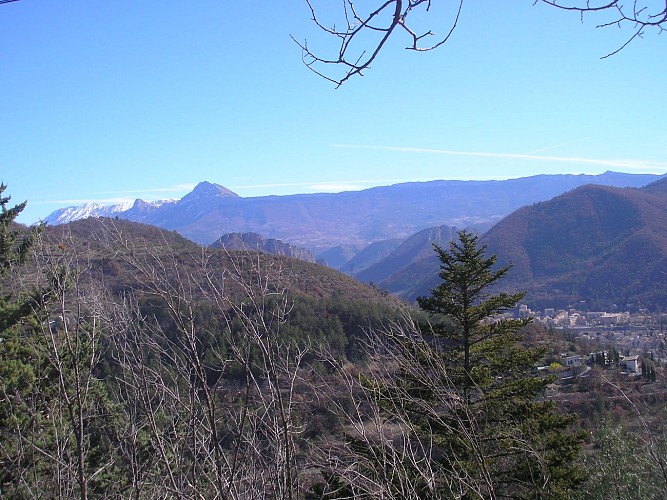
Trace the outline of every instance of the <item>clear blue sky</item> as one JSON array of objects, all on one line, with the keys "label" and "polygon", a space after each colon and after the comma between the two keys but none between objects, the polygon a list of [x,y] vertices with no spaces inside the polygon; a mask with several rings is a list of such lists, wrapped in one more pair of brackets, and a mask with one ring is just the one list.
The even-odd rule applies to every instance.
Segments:
[{"label": "clear blue sky", "polygon": [[[110,203],[130,199],[180,198],[202,180],[223,184],[243,197],[357,189],[412,180],[512,178],[542,173],[598,173],[608,170],[655,173],[667,172],[667,138],[665,93],[667,88],[667,37],[649,33],[612,58],[599,59],[623,43],[631,32],[619,28],[595,29],[598,18],[584,18],[525,0],[508,2],[467,1],[454,37],[437,51],[419,54],[402,49],[406,41],[400,35],[384,51],[363,78],[354,78],[338,90],[306,69],[291,34],[315,47],[327,45],[313,30],[305,2],[300,0],[178,1],[25,0],[0,6],[0,174],[15,202],[29,200],[21,222],[32,223],[60,207],[95,201]],[[434,32],[448,28],[434,19]],[[332,11],[340,3],[326,2]]]}]

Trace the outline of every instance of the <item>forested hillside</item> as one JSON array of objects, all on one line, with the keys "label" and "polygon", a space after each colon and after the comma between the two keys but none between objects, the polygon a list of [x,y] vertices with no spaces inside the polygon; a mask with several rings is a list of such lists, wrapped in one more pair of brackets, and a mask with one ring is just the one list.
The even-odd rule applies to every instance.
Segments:
[{"label": "forested hillside", "polygon": [[326,409],[314,399],[316,378],[327,373],[330,362],[365,358],[362,343],[366,331],[402,317],[397,302],[385,294],[325,267],[264,253],[203,248],[177,235],[150,226],[109,219],[91,219],[36,232],[4,225],[7,263],[3,280],[0,387],[2,395],[0,413],[0,471],[3,497],[39,495],[73,497],[102,496],[151,498],[174,495],[187,497],[212,492],[238,498],[283,497],[297,486],[296,464],[304,464],[309,436],[318,436],[328,427]]},{"label": "forested hillside", "polygon": [[547,202],[535,204],[519,210],[493,228],[484,236],[490,248],[504,262],[512,262],[514,266],[513,285],[529,289],[532,299],[542,305],[549,303],[557,305],[587,301],[592,309],[608,307],[615,303],[624,308],[629,304],[643,304],[665,308],[667,304],[667,276],[664,272],[667,266],[667,196],[656,186],[639,189],[622,189],[597,186],[585,186]]}]

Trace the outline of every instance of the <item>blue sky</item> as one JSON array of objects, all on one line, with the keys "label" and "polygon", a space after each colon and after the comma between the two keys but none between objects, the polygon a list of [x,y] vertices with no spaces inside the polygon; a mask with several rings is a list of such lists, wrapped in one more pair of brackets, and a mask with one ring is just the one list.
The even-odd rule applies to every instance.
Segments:
[{"label": "blue sky", "polygon": [[[504,179],[544,173],[667,172],[667,138],[665,92],[667,87],[666,36],[650,32],[611,58],[599,59],[625,42],[631,31],[617,28],[595,29],[602,18],[584,17],[526,1],[465,3],[459,24],[451,39],[436,51],[418,54],[403,49],[407,41],[400,35],[389,44],[363,78],[354,78],[339,89],[303,67],[300,50],[289,35],[325,50],[330,41],[318,34],[309,20],[309,10],[302,0],[242,1],[159,1],[24,0],[0,6],[0,174],[15,202],[29,200],[21,221],[30,224],[60,207],[92,201],[111,203],[123,200],[180,198],[202,180],[223,184],[243,197],[360,189],[400,182],[439,179]],[[430,25],[434,31],[447,31],[450,12],[438,12]],[[339,2],[324,2],[323,17],[332,16]]]}]

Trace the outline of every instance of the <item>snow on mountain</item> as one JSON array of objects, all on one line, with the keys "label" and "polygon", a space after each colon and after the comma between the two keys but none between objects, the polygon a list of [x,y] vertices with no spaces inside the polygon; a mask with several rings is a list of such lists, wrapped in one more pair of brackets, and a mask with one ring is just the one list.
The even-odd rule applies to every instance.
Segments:
[{"label": "snow on mountain", "polygon": [[83,205],[67,207],[54,211],[42,221],[50,225],[59,225],[91,217],[115,217],[124,214],[124,218],[136,221],[151,223],[151,220],[144,220],[159,209],[171,204],[186,203],[208,202],[212,199],[221,198],[239,198],[237,194],[221,185],[204,181],[199,183],[194,189],[180,200],[168,199],[147,202],[139,199],[112,205],[108,205],[97,203],[87,203]]},{"label": "snow on mountain", "polygon": [[124,202],[118,204],[108,205],[97,203],[88,203],[78,206],[72,206],[60,209],[53,212],[42,221],[50,225],[59,225],[91,217],[111,217],[120,216],[131,210],[144,212],[158,209],[167,205],[176,203],[178,200],[171,199],[159,200],[148,202],[138,199],[137,200]]},{"label": "snow on mountain", "polygon": [[126,211],[132,207],[134,202],[122,202],[122,203],[111,205],[106,205],[98,203],[89,203],[79,206],[72,206],[60,209],[52,213],[43,221],[49,225],[54,225],[65,224],[77,220],[93,217],[112,217]]}]

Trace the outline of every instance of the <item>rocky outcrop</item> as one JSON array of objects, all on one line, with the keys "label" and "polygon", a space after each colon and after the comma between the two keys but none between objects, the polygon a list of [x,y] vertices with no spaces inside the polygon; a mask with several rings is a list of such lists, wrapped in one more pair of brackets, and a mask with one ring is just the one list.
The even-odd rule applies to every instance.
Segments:
[{"label": "rocky outcrop", "polygon": [[315,262],[315,257],[309,250],[294,246],[276,239],[267,239],[256,233],[229,233],[221,237],[209,246],[213,248],[224,248],[228,250],[251,250],[259,251],[275,255],[280,255],[308,262]]}]

